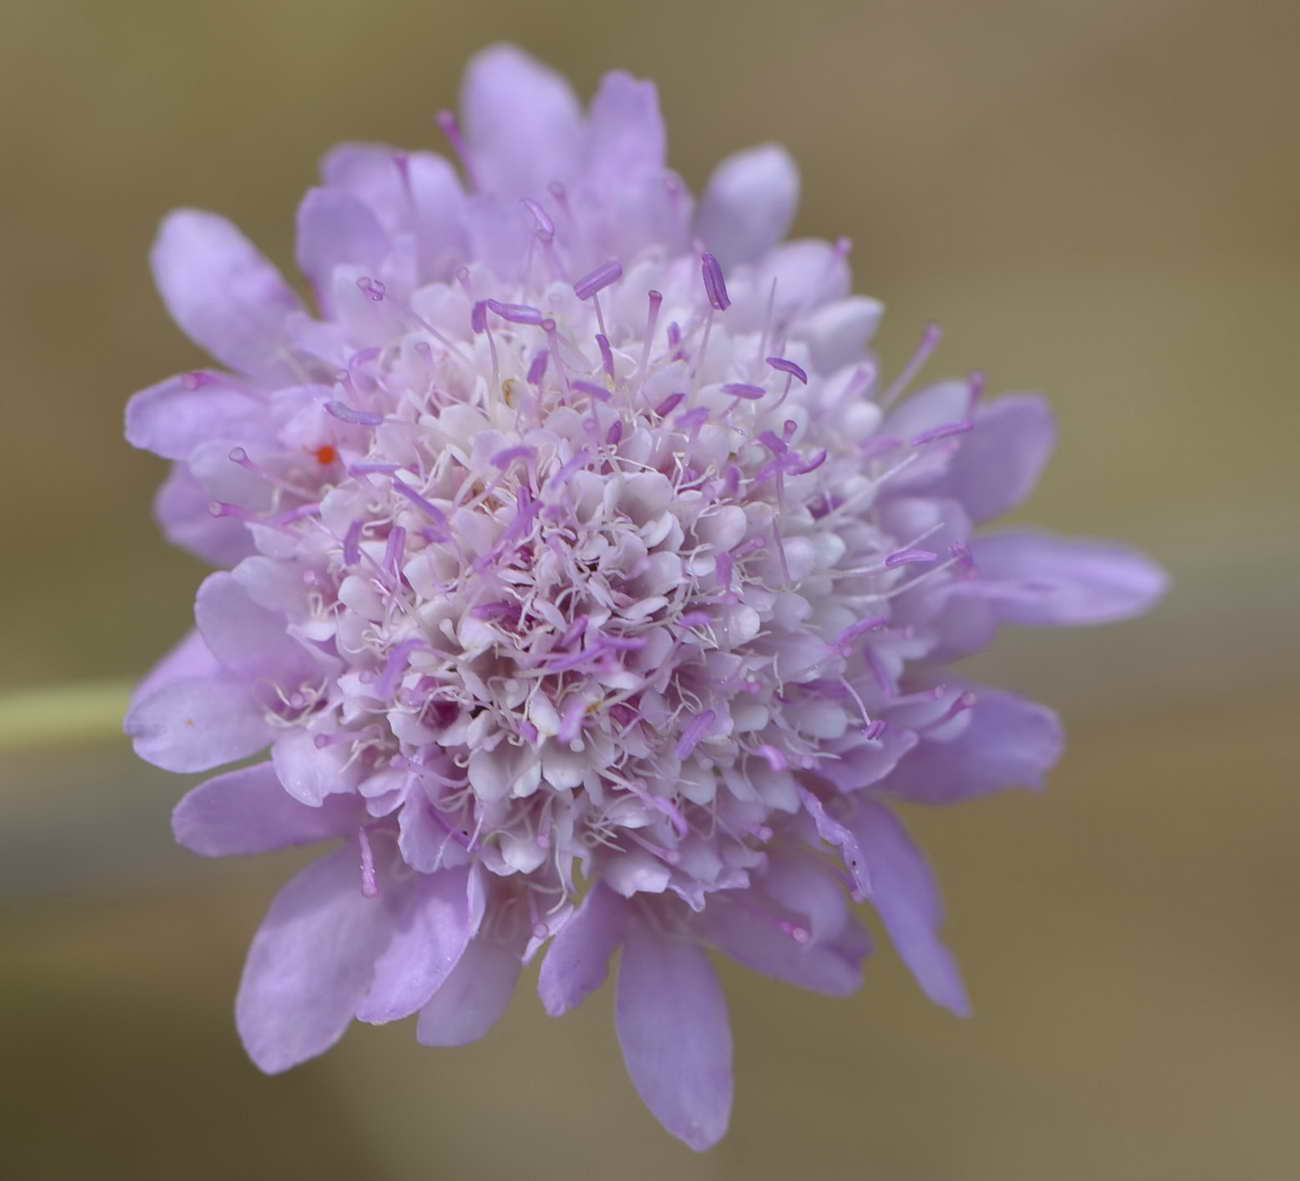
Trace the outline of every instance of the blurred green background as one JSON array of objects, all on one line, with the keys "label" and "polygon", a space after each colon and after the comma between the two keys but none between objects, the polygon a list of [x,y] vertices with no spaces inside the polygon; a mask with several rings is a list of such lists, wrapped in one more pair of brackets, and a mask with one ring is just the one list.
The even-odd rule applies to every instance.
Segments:
[{"label": "blurred green background", "polygon": [[515,39],[568,73],[586,94],[606,67],[621,66],[659,81],[676,166],[697,189],[723,153],[768,138],[788,144],[806,181],[799,232],[852,236],[858,286],[890,306],[881,346],[897,365],[930,317],[948,330],[935,373],[985,368],[995,389],[1045,388],[1063,420],[1061,453],[1024,518],[1142,544],[1173,569],[1176,591],[1151,619],[1095,632],[1013,635],[976,671],[1061,707],[1073,742],[1045,797],[1017,793],[913,819],[941,871],[977,1014],[963,1024],[928,1006],[885,951],[859,997],[832,1002],[727,969],[737,1043],[737,1107],[730,1139],[705,1158],[677,1146],[642,1112],[617,1056],[607,991],[563,1022],[547,1021],[528,988],[488,1042],[458,1051],[420,1050],[409,1027],[358,1028],[327,1058],[278,1079],[261,1078],[237,1047],[230,1012],[246,939],[293,857],[208,864],[172,848],[166,814],[186,784],[135,762],[121,739],[8,741],[0,774],[0,1010],[2,1174],[26,1178],[668,1178],[1096,1179],[1289,1178],[1297,1174],[1300,939],[1297,935],[1297,527],[1300,13],[1293,0],[981,0],[608,4],[280,0],[45,0],[0,14],[0,120],[5,156],[0,346],[6,385],[0,693],[136,676],[185,628],[200,567],[161,543],[148,514],[164,466],[119,441],[123,400],[135,389],[199,361],[152,294],[145,256],[157,218],[178,203],[222,210],[288,266],[294,207],[325,147],[345,137],[437,145],[432,113],[452,101],[464,58],[493,39]]}]

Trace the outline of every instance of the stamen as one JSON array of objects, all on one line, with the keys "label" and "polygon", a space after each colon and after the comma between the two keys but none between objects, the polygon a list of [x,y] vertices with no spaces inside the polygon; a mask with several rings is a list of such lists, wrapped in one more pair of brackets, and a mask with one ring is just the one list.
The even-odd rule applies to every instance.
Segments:
[{"label": "stamen", "polygon": [[484,301],[486,308],[508,322],[516,324],[531,326],[541,326],[545,318],[540,310],[530,305],[503,303],[494,299]]},{"label": "stamen", "polygon": [[531,447],[521,445],[502,450],[491,458],[491,463],[504,471],[517,459],[523,459],[532,460],[536,458],[536,450]]},{"label": "stamen", "polygon": [[585,301],[621,278],[623,274],[623,268],[620,262],[612,260],[598,267],[574,283],[573,290],[578,299]]},{"label": "stamen", "polygon": [[401,566],[403,561],[407,532],[405,528],[395,525],[391,529],[387,542],[383,565],[394,580],[399,579]]},{"label": "stamen", "polygon": [[391,482],[393,490],[405,498],[422,511],[434,522],[443,535],[435,540],[444,541],[450,541],[451,533],[448,521],[444,513],[429,501],[408,485],[401,481],[394,478]]},{"label": "stamen", "polygon": [[530,198],[523,198],[522,203],[526,210],[530,213],[534,220],[538,237],[548,242],[555,237],[555,224],[540,204]]},{"label": "stamen", "polygon": [[705,710],[692,718],[686,727],[676,747],[676,755],[679,760],[684,760],[689,757],[697,745],[704,737],[716,719],[716,713],[712,710]]},{"label": "stamen", "polygon": [[382,424],[385,416],[373,412],[358,410],[334,399],[323,403],[324,410],[334,418],[349,424],[368,427],[376,427]]},{"label": "stamen", "polygon": [[974,424],[969,419],[959,422],[942,425],[920,433],[911,440],[911,446],[917,447],[936,441],[968,432],[973,429]]},{"label": "stamen", "polygon": [[757,400],[762,398],[769,392],[761,386],[744,382],[724,383],[721,387],[722,392],[740,399],[751,400]]},{"label": "stamen", "polygon": [[766,363],[772,368],[789,375],[804,384],[808,384],[808,376],[805,370],[797,364],[782,357],[766,357]]},{"label": "stamen", "polygon": [[702,276],[707,296],[711,307],[718,311],[726,311],[731,304],[722,270],[715,256],[705,251],[701,257]]},{"label": "stamen", "polygon": [[601,355],[603,368],[605,372],[612,382],[615,378],[614,358],[608,338],[603,331],[595,336]]},{"label": "stamen", "polygon": [[906,391],[937,346],[942,336],[942,332],[939,324],[931,323],[925,329],[919,347],[894,381],[882,395],[878,401],[882,409],[886,409]]},{"label": "stamen", "polygon": [[910,564],[925,564],[937,560],[938,555],[928,550],[916,548],[898,550],[891,553],[883,560],[885,569],[891,569]]},{"label": "stamen", "polygon": [[385,298],[386,288],[385,284],[381,281],[368,276],[361,276],[356,281],[356,285],[371,302],[380,302]]}]

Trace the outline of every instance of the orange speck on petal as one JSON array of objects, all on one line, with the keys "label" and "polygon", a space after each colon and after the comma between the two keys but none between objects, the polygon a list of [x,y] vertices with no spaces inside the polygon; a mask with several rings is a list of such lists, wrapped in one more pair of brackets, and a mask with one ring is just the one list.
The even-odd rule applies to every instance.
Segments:
[{"label": "orange speck on petal", "polygon": [[329,444],[324,444],[311,452],[322,466],[328,466],[334,463],[338,457],[338,453],[335,447]]}]

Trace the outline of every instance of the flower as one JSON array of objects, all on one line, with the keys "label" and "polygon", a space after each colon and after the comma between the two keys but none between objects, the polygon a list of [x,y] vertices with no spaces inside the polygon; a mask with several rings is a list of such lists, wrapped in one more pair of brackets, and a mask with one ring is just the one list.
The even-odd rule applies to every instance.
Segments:
[{"label": "flower", "polygon": [[774,145],[735,154],[716,170],[698,207],[666,162],[655,88],[619,72],[606,76],[585,117],[564,81],[515,49],[497,46],[470,63],[462,117],[440,116],[469,184],[441,157],[353,143],[333,149],[299,210],[297,259],[315,294],[317,317],[229,221],[189,209],[168,216],[152,251],[156,282],[177,324],[225,367],[185,373],[135,395],[127,410],[127,439],[175,463],[156,505],[166,536],[221,568],[199,587],[193,632],[140,686],[125,725],[144,759],[179,773],[208,770],[270,749],[270,759],[208,779],[175,809],[177,840],[205,856],[244,854],[330,839],[343,842],[283,888],[253,941],[236,1003],[239,1033],[257,1066],[276,1073],[328,1049],[351,1024],[417,1016],[421,1043],[453,1046],[484,1036],[507,1006],[522,965],[544,947],[539,989],[546,1011],[559,1016],[600,985],[620,948],[616,1027],[640,1096],[670,1132],[701,1150],[725,1133],[733,1094],[727,1007],[705,948],[802,987],[837,996],[857,989],[870,940],[848,902],[868,901],[927,996],[960,1015],[969,1007],[957,967],[939,935],[943,912],[932,874],[892,809],[893,803],[954,803],[1014,784],[1038,785],[1062,747],[1058,719],[1044,707],[963,681],[945,666],[989,642],[1000,624],[1092,624],[1138,614],[1162,593],[1163,575],[1123,547],[1032,532],[971,533],[1027,496],[1054,443],[1051,413],[1037,395],[985,399],[979,374],[907,392],[939,339],[933,328],[900,374],[884,381],[867,349],[882,306],[851,293],[847,242],[783,241],[800,187],[790,156]]}]

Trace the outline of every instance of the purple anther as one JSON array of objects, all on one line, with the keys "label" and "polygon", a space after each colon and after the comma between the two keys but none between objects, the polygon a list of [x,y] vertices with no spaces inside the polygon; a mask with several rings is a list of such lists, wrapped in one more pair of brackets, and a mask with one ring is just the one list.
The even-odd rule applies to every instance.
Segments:
[{"label": "purple anther", "polygon": [[487,307],[487,301],[481,300],[475,302],[471,310],[471,327],[473,332],[478,333],[485,332],[487,323],[486,317]]},{"label": "purple anther", "polygon": [[343,556],[345,565],[350,566],[357,564],[360,560],[361,553],[360,548],[360,538],[365,525],[364,521],[358,519],[351,522],[345,534],[343,545]]},{"label": "purple anther", "polygon": [[589,615],[583,614],[575,618],[570,624],[560,641],[558,646],[564,648],[582,637],[586,630],[589,623]]},{"label": "purple anther", "polygon": [[808,381],[808,376],[805,370],[794,362],[782,357],[772,356],[766,358],[766,363],[772,368],[789,375],[806,385]]},{"label": "purple anther", "polygon": [[328,414],[341,421],[354,425],[370,427],[376,427],[382,424],[384,420],[383,415],[366,411],[357,410],[340,401],[332,400],[324,403],[323,407]]},{"label": "purple anther", "polygon": [[946,438],[966,433],[973,429],[973,423],[969,419],[960,422],[952,423],[933,428],[917,435],[910,441],[913,448]]},{"label": "purple anther", "polygon": [[621,420],[617,420],[611,424],[606,436],[606,441],[607,445],[616,445],[621,441],[623,433],[623,424]]},{"label": "purple anther", "polygon": [[739,398],[749,400],[759,400],[769,392],[762,387],[751,383],[739,382],[730,382],[722,385],[721,389],[723,393]]},{"label": "purple anther", "polygon": [[768,744],[763,744],[757,748],[757,752],[764,757],[774,772],[780,772],[788,769],[788,762],[783,752]]},{"label": "purple anther", "polygon": [[532,217],[535,223],[538,236],[544,240],[548,241],[554,237],[555,229],[553,221],[540,204],[530,198],[523,198],[522,204]]},{"label": "purple anther", "polygon": [[383,351],[377,347],[370,347],[356,352],[350,356],[347,362],[350,370],[377,360]]},{"label": "purple anther", "polygon": [[401,526],[393,526],[388,537],[383,565],[386,570],[396,579],[399,575],[404,556],[407,533],[406,529]]},{"label": "purple anther", "polygon": [[501,318],[511,323],[532,326],[540,326],[545,318],[540,310],[530,305],[506,303],[492,299],[484,301],[488,309]]},{"label": "purple anther", "polygon": [[682,341],[682,335],[680,327],[676,321],[671,321],[668,326],[667,331],[668,342],[671,349],[675,350],[678,349]]},{"label": "purple anther", "polygon": [[491,464],[503,470],[507,468],[517,459],[525,459],[530,460],[536,458],[536,451],[531,447],[521,445],[502,450],[491,458]]},{"label": "purple anther", "polygon": [[939,555],[927,550],[915,548],[898,550],[887,555],[884,561],[885,568],[891,569],[910,564],[923,564],[935,561]]},{"label": "purple anther", "polygon": [[351,476],[357,477],[375,474],[391,474],[401,470],[400,465],[393,463],[357,463],[348,466],[347,473]]},{"label": "purple anther", "polygon": [[372,302],[379,302],[384,299],[386,291],[386,285],[381,281],[368,276],[361,276],[356,281],[356,287]]},{"label": "purple anther", "polygon": [[872,631],[878,630],[888,625],[889,619],[885,616],[875,616],[860,620],[843,629],[836,638],[835,646],[840,647],[850,644],[860,636]]},{"label": "purple anther", "polygon": [[903,440],[895,436],[879,435],[870,437],[861,443],[859,449],[864,459],[872,459],[897,449],[903,445]]},{"label": "purple anther", "polygon": [[687,432],[695,431],[709,419],[709,411],[701,406],[681,414],[675,421],[675,425],[680,429]]},{"label": "purple anther", "polygon": [[573,379],[570,384],[571,388],[578,392],[586,394],[602,402],[610,401],[611,393],[607,388],[596,383],[581,379]]},{"label": "purple anther", "polygon": [[720,264],[712,253],[704,252],[701,257],[701,266],[704,285],[711,306],[718,311],[725,311],[731,303]]},{"label": "purple anther", "polygon": [[411,638],[402,641],[390,650],[385,665],[384,671],[375,685],[375,696],[382,701],[390,699],[399,681],[405,673],[411,653],[425,645],[421,638]]},{"label": "purple anther", "polygon": [[716,715],[713,710],[705,710],[692,718],[685,728],[675,750],[676,757],[680,760],[684,760],[689,757],[697,745],[705,736],[715,721]]},{"label": "purple anther", "polygon": [[555,488],[566,482],[572,475],[576,471],[586,463],[589,457],[588,449],[584,447],[566,462],[550,479],[548,487]]},{"label": "purple anther", "polygon": [[874,720],[865,729],[864,733],[866,738],[871,741],[875,741],[881,738],[888,728],[888,722],[884,720]]},{"label": "purple anther", "polygon": [[608,377],[613,380],[615,376],[614,358],[608,337],[603,333],[598,333],[595,338],[602,357],[602,366]]},{"label": "purple anther", "polygon": [[807,474],[817,469],[825,463],[828,457],[827,449],[822,449],[810,460],[789,469],[791,476]]},{"label": "purple anther", "polygon": [[666,417],[682,403],[685,399],[685,394],[681,392],[675,392],[666,397],[655,409],[655,413],[662,417]]},{"label": "purple anther", "polygon": [[587,300],[623,276],[623,268],[621,262],[610,260],[573,283],[574,294],[581,300]]},{"label": "purple anther", "polygon": [[451,535],[448,520],[443,512],[407,484],[394,478],[391,482],[392,489],[420,510],[433,521],[442,536],[434,536],[437,541],[444,542],[450,540]]},{"label": "purple anther", "polygon": [[527,382],[534,386],[539,386],[545,375],[549,359],[549,351],[543,348],[533,359],[527,373]]},{"label": "purple anther", "polygon": [[566,706],[556,733],[557,741],[568,742],[577,737],[588,702],[581,696],[575,696]]}]

